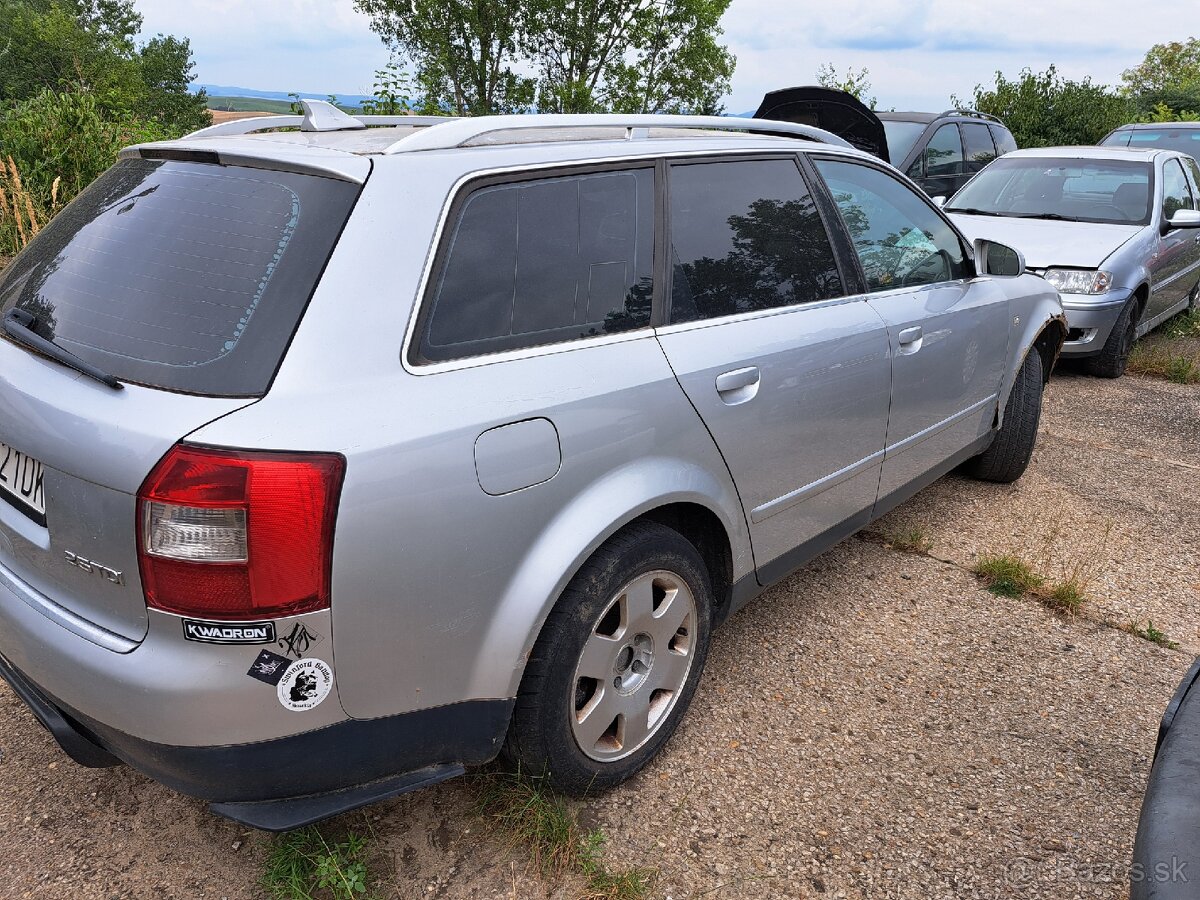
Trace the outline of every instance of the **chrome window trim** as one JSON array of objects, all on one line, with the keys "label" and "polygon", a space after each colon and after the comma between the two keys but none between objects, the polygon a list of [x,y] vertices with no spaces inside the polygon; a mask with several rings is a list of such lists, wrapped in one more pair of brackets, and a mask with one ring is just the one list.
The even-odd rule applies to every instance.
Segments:
[{"label": "chrome window trim", "polygon": [[[424,303],[439,249],[443,240],[451,209],[469,183],[481,179],[545,171],[548,177],[555,177],[555,173],[597,165],[627,163],[632,166],[643,166],[664,159],[668,160],[693,157],[724,158],[750,155],[794,158],[797,153],[808,152],[810,148],[755,147],[714,150],[710,148],[559,160],[473,170],[458,177],[443,202],[412,305],[400,353],[400,361],[405,371],[412,375],[422,376],[569,351],[654,336],[653,326],[619,333],[474,356],[460,359],[414,365],[409,357],[416,334],[416,324]],[[816,304],[800,304],[762,312],[775,313],[809,307]],[[704,320],[700,324],[713,324],[733,317]],[[838,154],[857,159],[857,152],[847,150]],[[818,145],[822,151],[839,150],[832,145]],[[738,314],[739,316],[759,316],[759,312]],[[835,298],[834,303],[855,298]]]},{"label": "chrome window trim", "polygon": [[657,334],[667,335],[726,324],[730,324],[782,315],[792,314],[808,310],[826,308],[843,305],[853,302],[866,302],[867,296],[863,294],[856,294],[823,300],[803,302],[781,307],[773,307],[768,309],[729,314],[722,316],[664,325],[657,328]]}]

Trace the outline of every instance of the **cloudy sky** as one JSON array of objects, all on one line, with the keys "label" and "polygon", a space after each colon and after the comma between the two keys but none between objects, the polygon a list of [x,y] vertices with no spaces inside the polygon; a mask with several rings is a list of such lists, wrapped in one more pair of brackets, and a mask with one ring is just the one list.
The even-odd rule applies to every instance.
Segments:
[{"label": "cloudy sky", "polygon": [[[1136,64],[1152,44],[1189,37],[1180,4],[1163,0],[1141,0],[1133,16],[1126,0],[1042,0],[1036,3],[999,0],[733,0],[723,21],[726,41],[739,60],[726,110],[736,113],[754,109],[766,90],[814,81],[817,68],[828,61],[839,69],[867,67],[880,108],[939,110],[948,106],[951,93],[967,99],[976,83],[992,84],[995,70],[1014,77],[1025,65],[1039,71],[1054,62],[1065,76],[1115,84],[1122,70]],[[349,0],[137,0],[146,35],[162,32],[191,38],[198,82],[310,94],[370,92],[374,70],[387,62],[387,51]],[[1200,37],[1200,24],[1191,29]]]}]

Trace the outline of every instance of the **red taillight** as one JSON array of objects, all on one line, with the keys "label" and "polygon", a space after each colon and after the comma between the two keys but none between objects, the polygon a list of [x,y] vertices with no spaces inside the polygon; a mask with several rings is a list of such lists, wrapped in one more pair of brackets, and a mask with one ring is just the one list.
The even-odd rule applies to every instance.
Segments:
[{"label": "red taillight", "polygon": [[141,577],[148,606],[171,612],[216,619],[269,618],[308,612],[329,606],[332,545],[337,506],[344,470],[344,458],[333,454],[236,451],[177,445],[153,469],[138,492],[138,540]]}]

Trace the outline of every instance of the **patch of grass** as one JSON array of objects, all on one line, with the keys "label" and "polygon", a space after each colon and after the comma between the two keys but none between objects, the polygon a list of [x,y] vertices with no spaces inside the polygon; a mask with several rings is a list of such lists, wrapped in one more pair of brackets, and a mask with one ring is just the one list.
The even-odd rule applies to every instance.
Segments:
[{"label": "patch of grass", "polygon": [[543,779],[508,773],[493,773],[482,777],[478,802],[479,810],[493,828],[526,849],[534,865],[542,875],[574,873],[583,877],[586,888],[581,900],[645,900],[654,880],[654,873],[648,869],[610,870],[603,861],[604,835],[600,829],[583,832],[575,815],[563,799],[548,788]]},{"label": "patch of grass", "polygon": [[1144,338],[1136,344],[1130,357],[1128,369],[1132,373],[1163,378],[1178,384],[1200,384],[1200,311],[1192,311],[1174,317],[1160,329]]},{"label": "patch of grass", "polygon": [[1041,587],[1045,579],[1033,570],[1025,560],[1013,553],[1002,554],[981,554],[978,560],[972,568],[973,573],[980,577],[989,591],[1000,596],[1015,598],[1031,592]]},{"label": "patch of grass", "polygon": [[371,876],[366,863],[366,839],[352,832],[342,842],[330,843],[314,825],[277,836],[267,858],[266,869],[260,881],[263,888],[276,900],[316,900],[320,897],[331,897],[335,900],[358,900],[366,895]]},{"label": "patch of grass", "polygon": [[915,554],[924,554],[930,552],[934,542],[926,536],[923,529],[919,526],[911,526],[897,529],[888,533],[884,537],[886,543],[899,552]]},{"label": "patch of grass", "polygon": [[1073,615],[1079,612],[1085,601],[1084,587],[1078,578],[1073,576],[1064,581],[1042,589],[1038,593],[1039,597],[1045,605],[1058,612]]},{"label": "patch of grass", "polygon": [[1166,633],[1158,629],[1151,620],[1147,620],[1147,625],[1143,628],[1137,623],[1130,623],[1127,630],[1132,634],[1170,650],[1178,649],[1178,643],[1170,639]]}]

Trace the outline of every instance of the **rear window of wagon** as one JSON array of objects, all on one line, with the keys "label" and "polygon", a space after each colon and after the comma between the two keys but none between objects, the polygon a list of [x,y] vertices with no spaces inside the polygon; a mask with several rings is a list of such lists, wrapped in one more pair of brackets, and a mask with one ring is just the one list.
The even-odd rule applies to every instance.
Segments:
[{"label": "rear window of wagon", "polygon": [[120,161],[63,210],[7,268],[0,279],[0,315],[18,307],[36,316],[34,331],[121,380],[179,392],[220,396],[260,396],[265,394],[358,194],[358,185],[310,175],[203,163],[135,159]]}]

